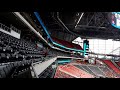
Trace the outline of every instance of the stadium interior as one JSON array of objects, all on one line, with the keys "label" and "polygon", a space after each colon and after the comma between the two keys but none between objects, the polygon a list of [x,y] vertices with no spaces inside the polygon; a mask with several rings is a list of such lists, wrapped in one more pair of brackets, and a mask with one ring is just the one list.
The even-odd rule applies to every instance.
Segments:
[{"label": "stadium interior", "polygon": [[54,12],[36,11],[34,12],[0,12],[0,78],[120,78],[120,12],[61,12]]}]

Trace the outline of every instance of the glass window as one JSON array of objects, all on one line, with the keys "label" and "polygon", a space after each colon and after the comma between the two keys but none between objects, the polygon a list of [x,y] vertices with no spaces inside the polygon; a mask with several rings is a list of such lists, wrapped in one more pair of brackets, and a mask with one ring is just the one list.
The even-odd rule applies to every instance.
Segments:
[{"label": "glass window", "polygon": [[[111,39],[106,40],[100,39],[88,39],[89,41],[89,47],[90,51],[95,52],[93,53],[107,54],[111,54],[120,55],[120,48],[119,50],[120,45],[120,41],[114,41]],[[82,39],[79,37],[75,39],[75,41],[74,39],[72,43],[74,43],[78,44],[78,43],[75,42],[79,42],[79,44],[80,45],[83,47],[83,42],[82,44],[83,40],[84,39]]]}]

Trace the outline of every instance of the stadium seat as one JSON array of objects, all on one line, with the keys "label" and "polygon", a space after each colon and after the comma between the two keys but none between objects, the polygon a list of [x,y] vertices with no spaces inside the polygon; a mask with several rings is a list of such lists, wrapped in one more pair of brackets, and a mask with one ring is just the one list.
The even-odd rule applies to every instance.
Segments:
[{"label": "stadium seat", "polygon": [[3,69],[6,75],[6,77],[9,73],[9,69],[6,67],[3,68]]},{"label": "stadium seat", "polygon": [[109,67],[113,70],[115,70],[113,71],[117,73],[120,74],[120,70],[109,60],[103,60],[104,63],[108,65],[108,67]]},{"label": "stadium seat", "polygon": [[4,70],[2,69],[0,69],[0,73],[2,78],[6,78],[6,75]]}]

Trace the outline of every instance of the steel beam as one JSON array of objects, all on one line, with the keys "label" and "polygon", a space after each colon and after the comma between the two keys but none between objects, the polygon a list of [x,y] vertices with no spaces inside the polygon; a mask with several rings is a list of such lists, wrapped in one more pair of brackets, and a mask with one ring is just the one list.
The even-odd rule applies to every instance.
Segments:
[{"label": "steel beam", "polygon": [[93,26],[81,25],[77,25],[78,27],[76,29],[80,27],[87,28],[97,28],[104,29],[108,29],[105,27],[98,26],[100,27]]},{"label": "steel beam", "polygon": [[23,16],[18,12],[13,12],[13,14],[17,17],[27,26],[28,26],[28,28],[32,31],[41,39],[49,46],[54,49],[60,50],[66,52],[66,51],[53,46],[46,41],[41,35],[41,34],[34,29]]},{"label": "steel beam", "polygon": [[75,28],[76,28],[84,14],[84,11],[80,16],[75,26]]},{"label": "steel beam", "polygon": [[94,17],[95,13],[94,13],[91,18],[89,22],[88,21],[87,26],[89,25],[91,21]]},{"label": "steel beam", "polygon": [[24,17],[18,12],[13,12],[13,14],[21,20],[24,24],[28,26],[28,28],[32,31],[39,37],[41,38],[39,39],[42,39],[45,43],[49,44],[48,43],[40,34],[40,33],[35,30]]},{"label": "steel beam", "polygon": [[32,26],[34,26],[35,29],[42,34],[42,33],[38,27],[37,29],[37,26],[32,19],[27,13],[23,12],[22,14],[24,15],[27,20],[29,20],[29,22],[30,22]]}]

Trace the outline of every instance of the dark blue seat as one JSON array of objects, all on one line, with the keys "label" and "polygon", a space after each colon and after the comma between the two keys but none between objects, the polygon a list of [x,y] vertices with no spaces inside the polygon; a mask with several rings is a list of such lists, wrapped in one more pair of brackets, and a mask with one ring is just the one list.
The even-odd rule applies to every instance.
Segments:
[{"label": "dark blue seat", "polygon": [[4,67],[3,70],[5,71],[6,77],[9,73],[9,71],[8,67]]},{"label": "dark blue seat", "polygon": [[2,78],[6,78],[6,75],[4,70],[2,69],[0,69],[0,74]]},{"label": "dark blue seat", "polygon": [[18,65],[18,63],[16,62],[14,62],[14,67],[17,67]]}]

